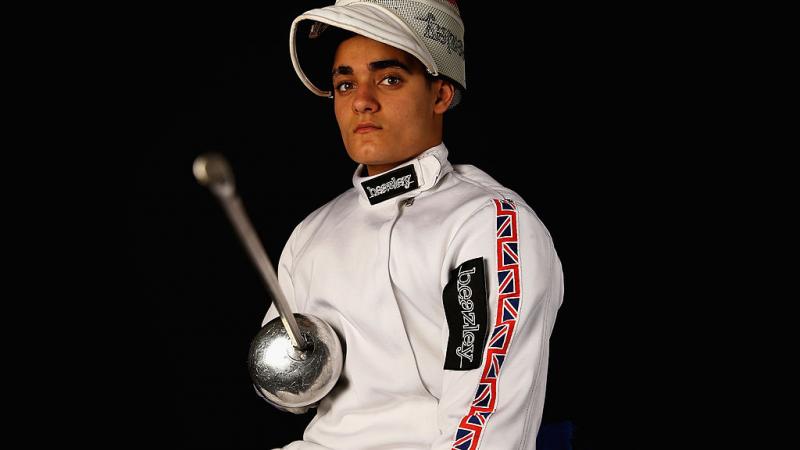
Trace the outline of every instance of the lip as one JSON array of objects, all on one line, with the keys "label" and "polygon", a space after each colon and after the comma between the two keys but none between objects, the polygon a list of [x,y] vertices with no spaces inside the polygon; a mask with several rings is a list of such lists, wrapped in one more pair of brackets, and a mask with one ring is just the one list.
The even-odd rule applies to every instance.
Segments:
[{"label": "lip", "polygon": [[374,123],[370,123],[367,122],[358,124],[354,130],[354,133],[360,133],[358,134],[368,133],[372,131],[379,130],[382,128]]}]

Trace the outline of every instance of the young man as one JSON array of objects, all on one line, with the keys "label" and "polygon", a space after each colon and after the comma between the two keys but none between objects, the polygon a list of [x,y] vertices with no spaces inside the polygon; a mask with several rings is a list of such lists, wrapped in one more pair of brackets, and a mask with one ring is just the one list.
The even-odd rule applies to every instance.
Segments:
[{"label": "young man", "polygon": [[[320,403],[301,440],[284,446],[286,450],[371,449],[533,449],[543,410],[548,359],[548,342],[563,295],[562,269],[549,232],[524,200],[472,165],[450,165],[442,138],[443,114],[457,102],[465,91],[463,29],[456,2],[433,0],[340,0],[333,6],[304,12],[292,25],[292,60],[301,79],[316,94],[333,97],[336,118],[349,156],[359,164],[352,177],[353,187],[309,215],[294,229],[282,253],[278,267],[279,281],[294,312],[314,314],[332,325],[345,347],[345,362],[339,383]],[[323,39],[345,30],[333,55],[331,93],[318,88],[301,68],[296,45],[298,23],[311,22],[311,35]],[[278,316],[273,305],[263,323]]]}]

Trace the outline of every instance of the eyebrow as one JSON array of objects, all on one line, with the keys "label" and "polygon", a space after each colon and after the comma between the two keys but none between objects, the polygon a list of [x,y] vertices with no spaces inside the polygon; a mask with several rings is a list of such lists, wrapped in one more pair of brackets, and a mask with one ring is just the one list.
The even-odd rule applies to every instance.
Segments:
[{"label": "eyebrow", "polygon": [[[386,60],[382,60],[371,62],[368,66],[370,72],[387,68],[394,67],[402,69],[409,73],[413,73],[407,65],[396,59],[390,59]],[[351,66],[341,65],[333,69],[332,74],[333,77],[340,75],[353,75],[353,70]]]}]

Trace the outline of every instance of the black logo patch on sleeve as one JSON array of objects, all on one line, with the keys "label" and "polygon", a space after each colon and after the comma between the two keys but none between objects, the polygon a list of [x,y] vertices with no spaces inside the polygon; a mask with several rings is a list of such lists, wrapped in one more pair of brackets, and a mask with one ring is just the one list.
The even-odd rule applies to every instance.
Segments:
[{"label": "black logo patch on sleeve", "polygon": [[369,180],[361,183],[371,205],[387,200],[419,187],[418,179],[413,164],[409,164],[398,169],[393,170]]},{"label": "black logo patch on sleeve", "polygon": [[486,283],[483,258],[478,257],[463,263],[450,273],[450,279],[443,291],[443,302],[449,330],[449,335],[444,366],[444,370],[470,370],[480,367],[487,335],[488,322],[487,318],[488,314]]}]

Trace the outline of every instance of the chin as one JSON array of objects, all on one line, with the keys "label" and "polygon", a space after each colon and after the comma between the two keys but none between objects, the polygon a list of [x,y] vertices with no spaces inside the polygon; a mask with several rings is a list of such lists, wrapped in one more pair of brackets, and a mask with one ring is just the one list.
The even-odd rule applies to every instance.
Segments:
[{"label": "chin", "polygon": [[385,158],[386,151],[380,147],[377,143],[370,142],[368,143],[353,143],[348,149],[348,153],[352,160],[358,163],[370,165],[377,164],[381,164]]}]

